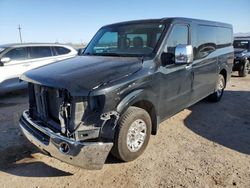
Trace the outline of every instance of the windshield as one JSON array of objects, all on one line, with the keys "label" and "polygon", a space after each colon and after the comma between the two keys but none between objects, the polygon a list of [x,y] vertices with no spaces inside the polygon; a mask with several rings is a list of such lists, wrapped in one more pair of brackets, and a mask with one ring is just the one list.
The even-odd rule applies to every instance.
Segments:
[{"label": "windshield", "polygon": [[116,25],[105,27],[99,30],[85,50],[84,55],[89,55],[112,56],[150,56],[154,51],[161,35],[166,25],[160,24],[151,23],[149,24],[134,24],[120,25]]},{"label": "windshield", "polygon": [[234,43],[234,48],[236,48],[247,49],[248,51],[249,47],[249,41],[245,40],[235,40]]}]

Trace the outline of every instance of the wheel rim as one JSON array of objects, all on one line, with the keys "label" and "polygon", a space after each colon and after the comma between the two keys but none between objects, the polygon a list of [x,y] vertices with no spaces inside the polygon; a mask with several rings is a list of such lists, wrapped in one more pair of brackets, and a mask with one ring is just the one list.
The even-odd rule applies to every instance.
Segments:
[{"label": "wheel rim", "polygon": [[224,80],[223,78],[220,78],[217,86],[217,95],[218,97],[222,95],[225,85]]},{"label": "wheel rim", "polygon": [[138,119],[134,121],[129,128],[127,135],[127,145],[128,149],[132,152],[137,152],[142,146],[146,138],[147,131],[147,127],[145,122],[141,119]]}]

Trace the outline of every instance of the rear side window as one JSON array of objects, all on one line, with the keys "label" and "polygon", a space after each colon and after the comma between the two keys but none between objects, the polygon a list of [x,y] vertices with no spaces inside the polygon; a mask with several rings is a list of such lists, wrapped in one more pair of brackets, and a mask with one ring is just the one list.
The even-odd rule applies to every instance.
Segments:
[{"label": "rear side window", "polygon": [[168,38],[167,43],[167,52],[170,53],[174,54],[175,53],[175,49],[177,45],[182,44],[188,44],[188,27],[185,25],[175,25],[172,30]]},{"label": "rear side window", "polygon": [[71,51],[69,49],[62,47],[54,47],[55,51],[56,51],[56,55],[63,55],[68,53]]},{"label": "rear side window", "polygon": [[47,46],[43,47],[30,47],[30,54],[31,58],[39,58],[48,57],[52,56],[51,48],[50,47],[46,47]]},{"label": "rear side window", "polygon": [[232,29],[228,28],[224,28],[218,27],[217,30],[217,48],[221,48],[226,47],[232,45],[233,38],[232,33]]},{"label": "rear side window", "polygon": [[28,58],[27,48],[23,47],[19,47],[21,48],[15,48],[6,53],[3,57],[8,57],[12,60],[24,60]]},{"label": "rear side window", "polygon": [[216,50],[216,27],[210,26],[206,26],[200,25],[198,26],[197,35],[197,47],[195,51],[195,55],[197,59],[203,58],[210,54],[211,53]]},{"label": "rear side window", "polygon": [[195,58],[197,59],[204,58],[211,53],[217,49],[220,48],[226,47],[232,45],[232,29],[230,28],[226,28],[214,26],[202,25],[198,25],[197,32],[197,45],[195,49]]}]

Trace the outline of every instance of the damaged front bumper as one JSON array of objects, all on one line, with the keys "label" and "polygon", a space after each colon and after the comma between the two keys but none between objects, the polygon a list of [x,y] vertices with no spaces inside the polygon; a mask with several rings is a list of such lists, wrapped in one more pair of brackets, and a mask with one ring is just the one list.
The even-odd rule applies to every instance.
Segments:
[{"label": "damaged front bumper", "polygon": [[60,160],[69,164],[87,169],[101,169],[114,143],[92,142],[78,142],[54,132],[48,128],[41,125],[37,122],[32,120],[29,115],[28,111],[24,111],[21,117],[20,122],[20,126],[22,131],[29,141],[30,141],[35,145],[46,153]]}]

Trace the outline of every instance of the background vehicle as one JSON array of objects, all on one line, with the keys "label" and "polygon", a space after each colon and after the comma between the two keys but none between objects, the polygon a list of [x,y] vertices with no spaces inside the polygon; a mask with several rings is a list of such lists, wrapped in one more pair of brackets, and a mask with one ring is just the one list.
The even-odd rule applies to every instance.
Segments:
[{"label": "background vehicle", "polygon": [[239,76],[244,77],[249,73],[250,69],[250,36],[248,37],[235,37],[234,42],[235,59],[234,60],[233,71],[238,71]]},{"label": "background vehicle", "polygon": [[32,43],[30,44],[12,44],[0,45],[0,93],[5,93],[17,89],[21,89],[27,87],[27,82],[19,82],[19,76],[26,71],[41,66],[61,60],[73,57],[77,55],[77,51],[73,48],[69,46],[65,45],[57,44],[39,44]]},{"label": "background vehicle", "polygon": [[230,24],[183,18],[163,18],[165,19],[142,20],[118,23],[102,27],[96,34],[84,51],[83,55],[26,72],[20,78],[29,82],[30,109],[24,112],[20,120],[20,126],[27,138],[38,147],[46,151],[52,156],[71,164],[86,168],[95,169],[101,168],[109,152],[122,161],[130,161],[135,159],[143,153],[149,141],[150,135],[157,133],[159,123],[183,109],[206,97],[215,102],[220,100],[227,82],[230,77],[234,58],[232,28]]}]

